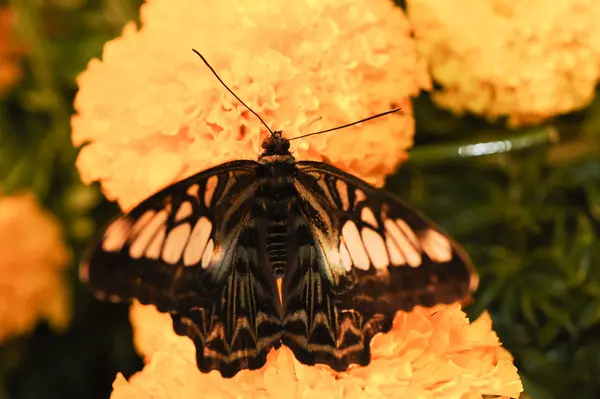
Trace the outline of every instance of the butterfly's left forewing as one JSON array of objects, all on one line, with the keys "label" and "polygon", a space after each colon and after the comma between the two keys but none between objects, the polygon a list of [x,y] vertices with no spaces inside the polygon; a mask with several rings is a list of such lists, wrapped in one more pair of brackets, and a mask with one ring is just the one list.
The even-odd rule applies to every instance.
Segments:
[{"label": "butterfly's left forewing", "polygon": [[179,334],[189,336],[196,346],[198,367],[205,372],[216,369],[226,376],[232,376],[241,369],[262,367],[269,349],[280,344],[280,304],[266,255],[256,241],[256,227],[265,221],[250,216],[257,184],[254,173],[257,163],[250,161],[235,161],[203,172],[165,188],[110,224],[81,266],[81,277],[97,295],[115,301],[135,299],[142,303],[155,305],[159,311],[172,313],[174,330]]},{"label": "butterfly's left forewing", "polygon": [[400,310],[408,311],[419,305],[430,307],[442,303],[450,303],[464,298],[476,286],[477,276],[467,256],[461,248],[434,224],[399,200],[336,168],[319,162],[299,162],[295,183],[302,216],[297,224],[310,230],[310,237],[298,242],[298,250],[288,269],[284,283],[283,340],[304,363],[326,363],[337,370],[344,370],[352,363],[367,365],[370,359],[369,342],[376,333],[390,330],[395,313]]}]

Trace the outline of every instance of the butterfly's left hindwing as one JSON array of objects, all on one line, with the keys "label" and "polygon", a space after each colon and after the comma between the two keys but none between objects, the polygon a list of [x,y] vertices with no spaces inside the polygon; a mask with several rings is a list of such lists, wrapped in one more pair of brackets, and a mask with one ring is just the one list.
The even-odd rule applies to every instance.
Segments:
[{"label": "butterfly's left hindwing", "polygon": [[159,311],[172,313],[174,330],[181,335],[187,335],[195,342],[198,366],[204,373],[217,368],[225,376],[232,376],[241,369],[262,367],[269,349],[280,342],[280,317],[279,300],[267,259],[253,240],[253,226],[263,221],[250,217],[257,185],[255,170],[258,164],[252,161],[236,161],[213,168],[167,187],[140,204],[129,213],[113,221],[103,233],[99,241],[82,264],[80,276],[99,297],[115,301],[135,299],[142,303],[155,305]]},{"label": "butterfly's left hindwing", "polygon": [[369,342],[376,333],[389,331],[396,311],[408,311],[419,305],[429,306],[461,300],[476,287],[477,277],[468,257],[460,247],[434,224],[399,200],[336,168],[319,162],[298,162],[295,185],[298,195],[303,222],[297,223],[310,229],[311,238],[299,243],[300,247],[284,281],[284,303],[283,342],[292,348],[297,357],[307,363],[325,363],[337,370],[344,370],[352,363],[367,365],[370,359]]}]

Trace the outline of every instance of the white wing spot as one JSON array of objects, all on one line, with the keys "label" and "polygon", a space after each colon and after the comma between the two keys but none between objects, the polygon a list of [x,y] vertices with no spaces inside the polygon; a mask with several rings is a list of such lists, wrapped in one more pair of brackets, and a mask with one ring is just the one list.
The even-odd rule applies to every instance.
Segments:
[{"label": "white wing spot", "polygon": [[228,173],[228,177],[226,180],[226,184],[224,188],[223,189],[223,195],[229,194],[232,187],[237,180],[237,177],[232,173],[234,172],[230,172]]},{"label": "white wing spot", "polygon": [[82,282],[85,283],[89,282],[89,262],[85,262],[87,263],[82,264],[79,269],[79,277]]},{"label": "white wing spot", "polygon": [[131,231],[131,237],[135,237],[148,222],[155,216],[156,212],[156,211],[152,210],[148,210],[136,221]]},{"label": "white wing spot", "polygon": [[129,250],[130,256],[135,259],[139,259],[142,255],[157,231],[165,222],[167,218],[168,214],[167,210],[163,209],[156,214],[141,230],[139,235],[135,239],[132,244]]},{"label": "white wing spot", "polygon": [[210,236],[212,228],[212,225],[208,218],[202,216],[197,222],[190,235],[189,241],[183,255],[183,262],[185,266],[190,266],[197,265],[200,261],[208,240]]},{"label": "white wing spot", "polygon": [[417,267],[421,265],[422,261],[421,256],[418,250],[412,245],[396,223],[390,219],[386,219],[384,223],[387,233],[394,241],[402,253],[408,264],[412,267]]},{"label": "white wing spot", "polygon": [[479,275],[475,272],[471,272],[470,279],[469,290],[471,291],[475,291],[477,288],[479,284]]},{"label": "white wing spot", "polygon": [[185,201],[183,202],[182,202],[175,216],[174,221],[177,222],[182,220],[189,216],[193,213],[193,209],[191,204],[189,201]]},{"label": "white wing spot", "polygon": [[321,188],[325,194],[327,198],[327,200],[331,202],[331,203],[335,203],[335,201],[332,196],[332,194],[324,179],[317,177],[316,179],[317,183]]},{"label": "white wing spot", "polygon": [[414,232],[403,219],[396,219],[396,222],[402,231],[414,246],[414,247],[418,249],[420,248],[419,243],[419,242],[415,233]]},{"label": "white wing spot", "polygon": [[346,183],[342,180],[341,179],[337,179],[335,184],[340,200],[342,204],[342,209],[344,210],[348,210],[350,206],[349,201],[348,191],[348,187]]},{"label": "white wing spot", "polygon": [[145,252],[146,258],[153,259],[158,259],[160,255],[163,243],[165,239],[166,233],[166,225],[162,225],[157,233],[150,243]]},{"label": "white wing spot", "polygon": [[451,244],[443,235],[436,231],[429,229],[422,234],[420,242],[423,249],[430,259],[438,263],[443,263],[448,262],[453,258]]},{"label": "white wing spot", "polygon": [[376,269],[384,269],[390,265],[390,259],[388,258],[387,251],[385,247],[385,242],[377,232],[366,227],[361,231],[362,238],[368,253],[370,259],[371,257],[371,262]]},{"label": "white wing spot", "polygon": [[341,255],[337,248],[331,247],[327,247],[329,248],[324,251],[328,262],[334,268],[341,265]]},{"label": "white wing spot", "polygon": [[351,271],[352,265],[353,265],[351,257],[345,244],[343,240],[340,240],[340,245],[339,250],[341,257],[341,261],[343,266],[346,271]]},{"label": "white wing spot", "polygon": [[121,250],[123,246],[127,241],[132,225],[130,221],[126,219],[122,218],[117,218],[106,230],[102,244],[102,250],[109,252],[117,252]]},{"label": "white wing spot", "polygon": [[173,228],[169,233],[167,237],[163,248],[162,255],[163,260],[168,263],[175,264],[180,260],[188,239],[190,235],[191,227],[189,223],[185,223]]},{"label": "white wing spot", "polygon": [[209,208],[216,188],[218,183],[218,177],[217,175],[213,175],[208,178],[206,182],[206,186],[204,194],[204,198],[205,206]]},{"label": "white wing spot", "polygon": [[369,207],[363,207],[362,211],[361,212],[361,217],[362,221],[366,223],[375,228],[378,228],[379,226],[374,214],[373,213]]},{"label": "white wing spot", "polygon": [[360,234],[354,222],[349,219],[344,225],[342,229],[343,237],[349,251],[355,267],[364,270],[368,270],[370,263],[368,255],[364,248]]},{"label": "white wing spot", "polygon": [[398,266],[405,265],[406,261],[404,257],[398,248],[394,240],[393,240],[388,233],[386,236],[386,245],[391,262],[394,266]]},{"label": "white wing spot", "polygon": [[356,189],[355,191],[355,195],[354,208],[356,208],[357,204],[366,200],[367,198],[364,192],[365,191],[359,190],[361,189]]},{"label": "white wing spot", "polygon": [[199,195],[198,197],[199,186],[198,184],[194,184],[190,186],[189,186],[187,190],[187,194],[193,197],[199,202]]},{"label": "white wing spot", "polygon": [[389,260],[384,240],[377,232],[369,228],[363,228],[361,232],[363,242],[366,249],[373,265],[376,269],[387,268],[389,265]]},{"label": "white wing spot", "polygon": [[205,269],[209,266],[213,257],[214,247],[214,243],[213,239],[210,239],[203,254],[201,262],[201,266],[204,270]]}]

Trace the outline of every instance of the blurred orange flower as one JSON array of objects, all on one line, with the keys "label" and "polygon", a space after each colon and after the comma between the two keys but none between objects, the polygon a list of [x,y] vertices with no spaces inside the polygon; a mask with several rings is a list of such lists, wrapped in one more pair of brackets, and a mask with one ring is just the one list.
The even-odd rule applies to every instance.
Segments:
[{"label": "blurred orange flower", "polygon": [[436,103],[457,113],[470,112],[483,115],[492,119],[507,116],[512,126],[538,122],[546,118],[585,107],[592,100],[600,75],[600,4],[597,0],[556,1],[532,0],[460,0],[456,1],[438,0],[407,0],[408,13],[415,30],[420,53],[430,62],[433,78],[444,87],[433,96]]},{"label": "blurred orange flower", "polygon": [[46,319],[55,328],[60,329],[65,328],[69,320],[69,301],[64,272],[70,257],[57,220],[52,215],[41,209],[33,195],[25,194],[11,197],[0,197],[0,277],[0,342],[14,335],[27,333],[34,328],[39,319]]},{"label": "blurred orange flower", "polygon": [[372,360],[368,367],[357,367],[343,373],[336,373],[324,365],[307,366],[298,362],[287,347],[271,351],[265,367],[255,371],[243,370],[231,379],[223,379],[217,371],[206,374],[199,372],[195,362],[195,347],[189,338],[177,336],[172,330],[170,315],[160,313],[152,306],[144,306],[136,303],[132,306],[131,319],[134,326],[136,347],[146,360],[146,367],[127,381],[120,373],[113,384],[112,399],[172,398],[189,399],[202,397],[219,398],[309,398],[313,397],[349,399],[382,398],[455,398],[468,399],[481,398],[485,395],[497,395],[503,398],[518,398],[523,388],[510,354],[501,347],[496,335],[491,329],[491,321],[487,312],[470,325],[459,305],[441,306],[432,309],[418,308],[409,313],[397,312],[392,332],[377,335],[371,343]]},{"label": "blurred orange flower", "polygon": [[84,145],[76,162],[84,182],[100,181],[106,196],[127,209],[165,185],[222,162],[237,159],[255,159],[266,129],[225,90],[191,50],[196,47],[204,55],[227,84],[275,130],[282,130],[288,138],[304,132],[337,126],[399,106],[404,107],[402,112],[335,133],[316,136],[299,142],[294,155],[301,159],[325,160],[379,185],[407,156],[405,150],[412,145],[414,122],[409,98],[430,87],[430,80],[425,63],[418,57],[410,26],[402,10],[388,0],[310,0],[283,2],[276,0],[253,2],[234,0],[211,2],[154,0],[143,5],[141,12],[142,27],[138,30],[133,22],[126,26],[120,37],[105,44],[102,61],[92,60],[78,79],[80,90],[75,101],[76,114],[72,120],[72,141],[77,146]]},{"label": "blurred orange flower", "polygon": [[17,20],[17,16],[9,7],[0,8],[0,97],[4,96],[7,92],[22,76],[22,70],[19,61],[24,52],[23,46],[17,39],[15,33],[15,28]]}]

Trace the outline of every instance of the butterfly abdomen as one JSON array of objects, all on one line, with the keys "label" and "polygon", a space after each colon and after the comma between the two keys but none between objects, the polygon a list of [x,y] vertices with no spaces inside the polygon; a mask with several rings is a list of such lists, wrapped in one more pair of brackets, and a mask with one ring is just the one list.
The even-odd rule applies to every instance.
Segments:
[{"label": "butterfly abdomen", "polygon": [[286,266],[288,257],[290,218],[293,209],[297,203],[297,195],[294,185],[294,164],[274,162],[263,165],[257,173],[263,177],[261,183],[257,189],[253,214],[264,218],[265,222],[266,252],[275,277],[278,278],[283,276]]}]

